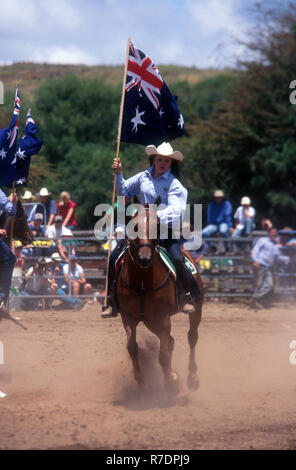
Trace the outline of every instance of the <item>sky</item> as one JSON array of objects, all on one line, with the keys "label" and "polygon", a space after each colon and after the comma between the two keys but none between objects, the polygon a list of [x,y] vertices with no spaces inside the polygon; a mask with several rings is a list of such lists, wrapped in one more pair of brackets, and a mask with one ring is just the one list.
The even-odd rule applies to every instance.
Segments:
[{"label": "sky", "polygon": [[257,0],[67,0],[0,0],[0,65],[23,61],[70,64],[101,65],[114,65],[124,63],[127,40],[130,37],[135,46],[150,56],[156,65],[174,64],[204,68],[221,68],[234,66],[237,58],[241,57],[244,51],[238,40],[243,39],[252,26],[253,18],[249,10]]}]

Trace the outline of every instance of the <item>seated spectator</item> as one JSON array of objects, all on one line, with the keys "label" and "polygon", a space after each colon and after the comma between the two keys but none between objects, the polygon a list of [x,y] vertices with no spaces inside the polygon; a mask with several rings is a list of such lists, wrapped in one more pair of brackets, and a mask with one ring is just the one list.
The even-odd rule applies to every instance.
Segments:
[{"label": "seated spectator", "polygon": [[[211,237],[218,233],[223,237],[228,237],[229,233],[229,230],[232,225],[232,207],[231,203],[227,200],[225,198],[223,191],[219,190],[215,190],[213,197],[213,200],[209,203],[207,211],[207,226],[203,229],[202,234],[203,237]],[[212,245],[211,241],[208,245]],[[225,244],[225,248],[227,248],[227,244]]]},{"label": "seated spectator", "polygon": [[[64,262],[68,262],[68,251],[66,246],[63,246],[63,244],[61,239],[64,238],[69,238],[73,237],[73,234],[71,230],[67,228],[62,225],[62,216],[58,215],[54,217],[54,224],[50,226],[46,229],[46,236],[51,239],[58,239],[58,250]],[[70,249],[70,253],[75,255],[75,251],[73,246],[71,244]]]},{"label": "seated spectator", "polygon": [[[50,295],[51,293],[50,284],[46,276],[46,264],[43,258],[39,258],[35,264],[31,267],[29,269],[25,275],[25,285],[22,292],[22,295],[25,296],[22,300],[22,310],[38,310],[39,304],[39,299],[35,298],[30,298],[30,296],[41,295]],[[46,297],[45,302],[45,307],[48,308],[50,307],[50,299]]]},{"label": "seated spectator", "polygon": [[77,229],[77,222],[75,212],[77,205],[74,201],[71,200],[69,192],[63,191],[60,196],[61,200],[60,201],[57,205],[58,210],[58,214],[62,216],[62,225],[67,228],[73,230]]},{"label": "seated spectator", "polygon": [[[37,204],[36,213],[40,213],[44,215],[44,220],[43,223],[46,227],[48,227],[53,224],[55,215],[57,214],[57,207],[56,203],[52,197],[50,192],[48,192],[48,189],[44,187],[40,190],[39,195],[41,204]],[[44,214],[44,210],[45,210],[45,214]]]},{"label": "seated spectator", "polygon": [[73,297],[66,295],[67,287],[63,273],[63,266],[62,259],[57,251],[51,255],[51,260],[52,262],[49,268],[49,277],[51,288],[52,295],[64,296],[64,298],[59,297],[59,300],[63,303],[65,307],[74,309],[79,310],[85,305],[85,301],[81,299]]},{"label": "seated spectator", "polygon": [[33,237],[36,238],[44,238],[45,236],[45,229],[42,225],[43,219],[43,215],[40,213],[36,213],[34,217],[32,222],[29,224],[28,224],[30,229],[31,229]]},{"label": "seated spectator", "polygon": [[[237,209],[234,215],[235,224],[235,228],[232,232],[231,238],[238,238],[244,236],[249,237],[251,234],[254,227],[255,209],[251,205],[251,200],[246,196],[241,199],[241,205]],[[245,243],[241,242],[234,245],[235,247],[235,252],[239,248],[247,247]]]},{"label": "seated spectator", "polygon": [[69,294],[69,286],[71,283],[71,293],[75,296],[82,295],[86,295],[90,294],[92,288],[91,284],[87,283],[84,276],[84,272],[82,266],[77,263],[77,255],[71,255],[69,263],[65,264],[63,268],[63,272],[65,279],[65,283],[67,287],[67,291]]},{"label": "seated spectator", "polygon": [[23,205],[24,211],[27,216],[27,223],[32,222],[33,219],[36,212],[37,204],[32,204],[36,198],[32,195],[31,191],[27,190],[26,190],[24,194],[21,198],[23,202]]},{"label": "seated spectator", "polygon": [[14,243],[14,247],[13,251],[15,256],[16,256],[15,268],[19,267],[23,271],[25,270],[26,262],[26,258],[24,254],[22,253],[23,247],[22,243],[20,241],[16,240]]},{"label": "seated spectator", "polygon": [[290,262],[290,258],[281,254],[280,248],[277,242],[277,230],[272,227],[268,229],[268,235],[260,238],[255,245],[252,251],[253,266],[255,277],[254,281],[253,304],[256,307],[266,306],[274,287],[273,269],[276,263],[277,262],[284,265],[288,265]]}]

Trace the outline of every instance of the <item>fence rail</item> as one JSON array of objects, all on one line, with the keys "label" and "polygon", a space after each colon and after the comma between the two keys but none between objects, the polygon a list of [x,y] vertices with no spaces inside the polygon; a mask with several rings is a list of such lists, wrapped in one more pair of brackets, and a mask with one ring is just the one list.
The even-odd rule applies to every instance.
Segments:
[{"label": "fence rail", "polygon": [[[230,253],[208,255],[203,257],[199,265],[200,273],[205,286],[206,298],[247,298],[251,296],[253,291],[254,275],[250,253],[250,248],[252,244],[262,233],[252,238],[241,237],[233,243],[240,242],[242,246],[248,247],[248,254],[228,254]],[[49,258],[53,252],[57,252],[60,241],[66,247],[69,256],[73,248],[77,256],[77,262],[83,267],[86,280],[92,284],[93,290],[89,295],[81,294],[74,296],[83,299],[93,298],[97,301],[102,302],[105,296],[104,292],[106,276],[107,258],[106,241],[99,241],[93,236],[93,232],[75,232],[75,237],[59,240],[50,240],[46,238],[36,238],[31,254],[27,255],[25,262],[25,271],[34,264],[35,259],[40,257]],[[20,298],[45,299],[49,298],[63,300],[67,297],[73,297],[71,282],[72,281],[71,270],[69,270],[69,280],[66,295],[46,294],[38,294],[31,295],[25,294],[22,286],[24,279],[24,271],[20,272],[20,268],[15,267],[10,295],[12,308],[20,303]],[[296,291],[296,268],[294,272],[284,272],[279,270],[274,273],[275,281],[275,292],[279,294],[285,294],[294,299]],[[225,243],[234,242],[229,238],[212,237],[205,241],[215,243],[219,251]],[[43,278],[48,279],[49,275],[45,273]]]}]

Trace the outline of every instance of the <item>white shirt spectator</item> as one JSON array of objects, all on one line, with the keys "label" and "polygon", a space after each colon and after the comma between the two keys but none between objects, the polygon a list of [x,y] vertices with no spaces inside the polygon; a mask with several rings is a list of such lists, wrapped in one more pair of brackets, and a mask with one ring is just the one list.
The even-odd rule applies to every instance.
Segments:
[{"label": "white shirt spectator", "polygon": [[50,225],[46,230],[46,234],[48,237],[53,239],[62,237],[66,236],[68,237],[72,237],[73,235],[72,231],[63,226],[57,228],[54,223],[53,225]]},{"label": "white shirt spectator", "polygon": [[[245,215],[245,210],[246,208],[242,206],[239,206],[236,211],[233,218],[238,220],[238,224],[236,228],[241,229],[243,229],[246,225],[247,219],[248,221],[246,214]],[[255,215],[255,210],[253,207],[249,206],[248,209],[249,219],[253,219],[251,220],[254,221]]]},{"label": "white shirt spectator", "polygon": [[[80,265],[76,263],[74,267],[74,268],[71,269],[71,280],[79,280],[84,273],[83,269]],[[64,276],[69,276],[69,264],[65,264],[63,268],[63,272]]]}]

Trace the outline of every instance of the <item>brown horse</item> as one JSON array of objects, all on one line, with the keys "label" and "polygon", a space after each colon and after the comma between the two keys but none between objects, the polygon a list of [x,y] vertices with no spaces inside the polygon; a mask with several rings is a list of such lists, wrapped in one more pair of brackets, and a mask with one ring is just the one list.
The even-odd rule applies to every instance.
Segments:
[{"label": "brown horse", "polygon": [[9,216],[5,213],[2,213],[0,217],[0,228],[6,230],[7,237],[3,240],[10,246],[11,239],[15,239],[21,241],[23,245],[28,245],[32,243],[33,239],[31,230],[28,226],[27,221],[27,217],[21,203],[18,199],[17,206],[17,211],[15,216]]},{"label": "brown horse", "polygon": [[[127,336],[127,348],[132,361],[135,378],[139,385],[144,383],[143,375],[138,362],[138,347],[136,339],[136,328],[141,320],[150,331],[157,335],[160,341],[159,362],[163,371],[166,390],[175,394],[178,390],[178,377],[172,370],[172,355],[175,341],[171,335],[171,316],[177,313],[178,309],[175,290],[175,280],[161,260],[158,253],[157,240],[149,238],[149,234],[155,233],[157,218],[153,217],[148,205],[144,205],[138,212],[137,218],[138,230],[141,237],[134,240],[128,239],[128,245],[118,279],[116,290],[122,320]],[[195,278],[199,286],[202,296],[194,312],[189,314],[189,323],[188,340],[190,348],[189,365],[189,373],[187,383],[189,388],[196,389],[199,385],[195,355],[195,349],[198,338],[198,327],[201,320],[204,291],[201,279],[196,268]],[[186,252],[191,261],[195,265],[194,259]]]}]

